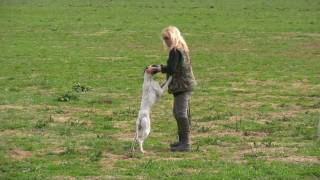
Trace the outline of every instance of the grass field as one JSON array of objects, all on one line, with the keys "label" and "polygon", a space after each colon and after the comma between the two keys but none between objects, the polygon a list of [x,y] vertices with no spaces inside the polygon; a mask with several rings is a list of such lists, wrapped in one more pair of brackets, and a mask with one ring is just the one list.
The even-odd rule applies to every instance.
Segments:
[{"label": "grass field", "polygon": [[[0,179],[215,179],[320,179],[320,132],[317,128],[320,118],[320,0],[205,0],[165,1],[161,0],[137,1],[111,0],[71,1],[27,0],[0,0]],[[176,124],[172,114],[172,96],[166,93],[152,111],[152,131],[145,143],[146,154],[130,153],[131,141],[134,135],[136,119],[141,95],[142,73],[145,66],[151,64],[165,64],[168,52],[163,48],[160,38],[160,31],[170,24],[180,28],[191,50],[194,73],[199,84],[193,93],[191,105],[192,115],[192,153],[171,153],[168,144],[176,140]],[[157,75],[156,80],[163,81],[165,75]]]}]

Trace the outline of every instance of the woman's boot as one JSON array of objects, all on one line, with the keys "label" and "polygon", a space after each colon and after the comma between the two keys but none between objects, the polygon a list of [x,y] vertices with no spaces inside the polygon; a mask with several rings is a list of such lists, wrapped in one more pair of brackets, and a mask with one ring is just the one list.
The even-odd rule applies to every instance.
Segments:
[{"label": "woman's boot", "polygon": [[180,143],[176,146],[171,147],[171,151],[190,151],[190,126],[188,118],[179,118],[176,120],[178,120],[181,126],[181,134],[179,136],[180,139]]},{"label": "woman's boot", "polygon": [[178,121],[178,119],[176,119],[178,130],[177,129],[178,133],[178,142],[175,142],[170,144],[170,148],[177,146],[181,143],[181,136],[182,138],[181,132],[182,134],[181,127],[181,123],[182,122]]}]

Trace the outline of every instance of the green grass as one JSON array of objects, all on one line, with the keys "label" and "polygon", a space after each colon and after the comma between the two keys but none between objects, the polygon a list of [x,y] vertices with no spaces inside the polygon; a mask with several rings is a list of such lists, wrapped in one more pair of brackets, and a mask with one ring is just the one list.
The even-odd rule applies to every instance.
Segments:
[{"label": "green grass", "polygon": [[[320,33],[320,2],[313,0],[271,0],[166,1],[152,0],[144,2],[117,0],[68,1],[32,0],[24,1],[0,0],[0,125],[0,179],[106,179],[110,178],[129,179],[285,179],[320,179],[319,140],[317,127],[320,120]],[[193,93],[191,105],[192,115],[192,153],[173,153],[169,151],[169,143],[176,140],[176,123],[172,115],[172,97],[166,93],[152,110],[152,131],[145,143],[146,154],[131,153],[130,148],[135,129],[135,120],[139,109],[143,68],[150,64],[165,64],[168,52],[163,48],[160,38],[160,31],[170,24],[180,28],[191,50],[194,73],[199,84]],[[164,75],[155,75],[158,81],[164,81]]]}]

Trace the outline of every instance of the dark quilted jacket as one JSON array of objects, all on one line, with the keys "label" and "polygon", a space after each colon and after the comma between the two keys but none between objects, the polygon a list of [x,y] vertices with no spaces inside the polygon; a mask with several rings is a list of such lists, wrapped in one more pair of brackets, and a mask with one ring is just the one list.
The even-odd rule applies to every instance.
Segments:
[{"label": "dark quilted jacket", "polygon": [[162,73],[166,73],[168,78],[171,74],[173,78],[171,83],[169,85],[168,89],[169,93],[173,93],[173,94],[181,92],[190,91],[192,91],[195,85],[197,84],[192,70],[191,60],[190,59],[189,54],[179,49],[172,49],[169,54],[169,57],[167,61],[167,65],[161,65],[161,71]]}]

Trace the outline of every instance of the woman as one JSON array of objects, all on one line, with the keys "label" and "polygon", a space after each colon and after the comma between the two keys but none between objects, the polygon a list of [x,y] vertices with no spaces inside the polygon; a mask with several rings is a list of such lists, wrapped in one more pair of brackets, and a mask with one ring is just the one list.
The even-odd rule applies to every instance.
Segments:
[{"label": "woman", "polygon": [[169,93],[173,94],[174,98],[173,113],[175,118],[177,122],[178,132],[179,141],[172,144],[170,143],[171,151],[190,151],[190,114],[188,113],[189,105],[189,101],[193,88],[196,84],[192,69],[191,62],[189,55],[189,50],[187,45],[178,28],[173,26],[169,26],[162,31],[162,39],[164,43],[167,47],[169,51],[169,57],[166,65],[154,66],[149,66],[146,71],[149,73],[155,73],[160,72],[165,73],[167,77],[172,76],[172,81],[169,85],[168,89]]}]

